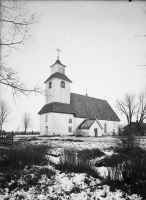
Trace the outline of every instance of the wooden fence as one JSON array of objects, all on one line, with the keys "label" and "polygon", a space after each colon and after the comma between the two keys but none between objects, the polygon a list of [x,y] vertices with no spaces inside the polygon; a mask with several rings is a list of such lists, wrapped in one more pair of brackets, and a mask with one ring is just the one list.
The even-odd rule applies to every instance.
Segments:
[{"label": "wooden fence", "polygon": [[0,130],[0,148],[8,148],[12,147],[13,149],[13,144],[14,132],[1,132]]}]

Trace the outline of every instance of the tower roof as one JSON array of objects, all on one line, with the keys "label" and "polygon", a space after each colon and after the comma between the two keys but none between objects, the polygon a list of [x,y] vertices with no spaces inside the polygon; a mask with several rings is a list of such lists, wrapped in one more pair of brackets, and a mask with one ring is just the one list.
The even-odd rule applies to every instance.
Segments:
[{"label": "tower roof", "polygon": [[49,67],[53,67],[55,64],[59,64],[65,67],[67,66],[63,65],[59,59],[57,59],[55,63]]},{"label": "tower roof", "polygon": [[58,78],[72,83],[72,81],[64,74],[57,72],[53,74],[43,83],[45,83],[53,78]]},{"label": "tower roof", "polygon": [[56,61],[56,63],[61,64],[61,62],[58,58]]}]

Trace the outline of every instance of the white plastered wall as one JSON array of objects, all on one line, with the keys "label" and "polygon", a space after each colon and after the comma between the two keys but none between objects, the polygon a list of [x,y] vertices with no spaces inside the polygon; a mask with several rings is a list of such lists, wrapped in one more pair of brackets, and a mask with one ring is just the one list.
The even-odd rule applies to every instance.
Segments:
[{"label": "white plastered wall", "polygon": [[[74,120],[74,116],[71,114],[54,113],[47,113],[47,114],[42,114],[40,117],[40,123],[41,123],[40,125],[41,129],[40,133],[41,135],[45,135],[46,133],[45,134],[45,129],[46,125],[48,127],[48,131],[47,135],[71,135],[73,134]],[[69,127],[72,127],[72,132],[69,132]],[[69,119],[72,119],[72,123],[69,123]],[[47,117],[48,119],[46,123],[46,115],[49,117]]]},{"label": "white plastered wall", "polygon": [[[70,135],[74,134],[76,135],[80,133],[81,133],[81,132],[78,128],[78,131],[77,128],[85,119],[86,118],[76,118],[71,114],[53,113],[48,113],[48,114],[42,114],[40,117],[40,129],[41,127],[40,133],[41,135],[45,135],[45,126],[48,126],[48,135],[58,134],[63,135]],[[104,133],[104,129],[100,129],[100,127],[97,122],[93,122],[95,123],[89,128],[91,129],[83,130],[82,128],[82,133],[84,136],[95,136],[95,134],[94,129],[97,128],[98,129],[98,133],[97,136],[101,136],[105,134],[105,135],[109,135],[113,134],[113,129],[115,129],[115,133],[117,134],[117,129],[119,122],[109,121],[102,120],[98,120],[102,126],[104,128],[104,123],[107,123],[107,133]],[[69,132],[68,130],[69,126],[72,127],[72,132]],[[69,120],[70,119],[72,119],[72,123],[70,125]],[[46,123],[46,115],[48,116],[48,120]]]},{"label": "white plastered wall", "polygon": [[66,81],[63,80],[65,83],[65,88],[61,88],[61,86],[60,85],[62,80],[60,79],[56,78],[55,78],[51,80],[52,84],[52,88],[49,89],[48,84],[49,84],[49,80],[46,84],[46,100],[45,102],[46,104],[54,102],[58,102],[65,103],[69,104],[70,102],[70,82]]},{"label": "white plastered wall", "polygon": [[78,129],[77,131],[77,135],[86,137],[90,136],[90,130],[88,129]]},{"label": "white plastered wall", "polygon": [[75,116],[74,121],[74,133],[75,135],[78,134],[78,130],[77,129],[80,124],[86,119],[84,118],[76,118]]},{"label": "white plastered wall", "polygon": [[98,120],[104,129],[104,125],[106,122],[107,126],[107,133],[103,133],[106,135],[112,135],[115,130],[115,134],[119,133],[118,132],[118,126],[119,122],[113,121],[112,121]]}]

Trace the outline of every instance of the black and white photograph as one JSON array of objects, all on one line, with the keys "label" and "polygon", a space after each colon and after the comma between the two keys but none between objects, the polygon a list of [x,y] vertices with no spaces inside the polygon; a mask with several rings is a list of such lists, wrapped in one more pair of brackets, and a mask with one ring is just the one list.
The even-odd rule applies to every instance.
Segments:
[{"label": "black and white photograph", "polygon": [[100,0],[94,1],[32,0],[27,1],[15,0],[0,0],[0,200],[146,200],[146,1],[131,0]]}]

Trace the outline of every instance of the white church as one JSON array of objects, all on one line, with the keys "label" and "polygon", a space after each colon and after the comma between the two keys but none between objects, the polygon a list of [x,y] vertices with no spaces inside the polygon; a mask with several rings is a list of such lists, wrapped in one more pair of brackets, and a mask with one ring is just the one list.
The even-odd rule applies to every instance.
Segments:
[{"label": "white church", "polygon": [[46,85],[46,91],[45,104],[39,112],[40,118],[40,135],[72,135],[91,136],[96,137],[106,135],[117,134],[117,127],[120,120],[116,114],[106,100],[99,99],[87,96],[88,95],[82,95],[74,93],[71,93],[71,86],[72,82],[65,74],[65,70],[66,66],[61,63],[59,59],[59,54],[56,61],[51,67],[51,76],[44,82]]}]

